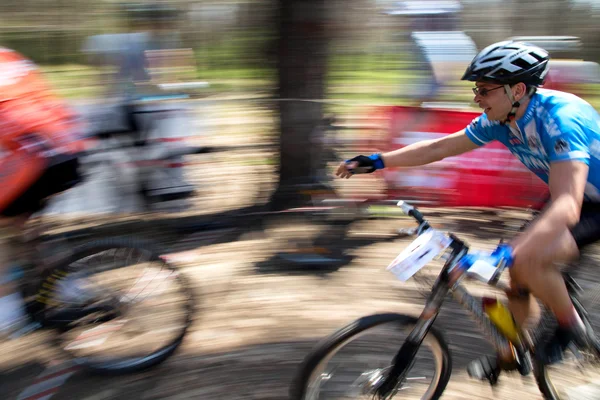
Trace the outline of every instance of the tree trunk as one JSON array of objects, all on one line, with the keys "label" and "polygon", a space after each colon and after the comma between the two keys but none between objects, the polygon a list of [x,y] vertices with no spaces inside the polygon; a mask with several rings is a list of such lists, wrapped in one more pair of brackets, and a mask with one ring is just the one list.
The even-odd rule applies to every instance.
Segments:
[{"label": "tree trunk", "polygon": [[320,153],[319,143],[312,137],[321,122],[325,87],[327,46],[326,25],[327,17],[325,0],[279,0],[279,16],[278,23],[279,33],[277,66],[279,75],[278,100],[277,105],[280,117],[280,152],[279,185],[271,200],[271,204],[276,210],[297,204],[298,198],[296,194],[299,185],[311,183],[315,174],[315,167],[318,162],[314,156]]}]

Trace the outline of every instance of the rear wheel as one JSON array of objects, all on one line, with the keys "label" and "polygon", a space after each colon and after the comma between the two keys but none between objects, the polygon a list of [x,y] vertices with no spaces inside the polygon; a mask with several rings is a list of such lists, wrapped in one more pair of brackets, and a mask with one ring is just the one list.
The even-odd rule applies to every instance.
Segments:
[{"label": "rear wheel", "polygon": [[[596,399],[600,390],[600,343],[593,333],[593,343],[591,348],[586,351],[576,352],[569,349],[565,351],[563,360],[559,363],[548,365],[537,363],[535,369],[536,380],[544,398],[554,400],[579,399]],[[586,325],[588,332],[594,332],[592,324],[585,309],[579,300],[572,296],[572,301],[576,310]],[[544,332],[548,335],[548,327],[555,325],[554,318],[546,315],[543,321],[546,325]]]}]

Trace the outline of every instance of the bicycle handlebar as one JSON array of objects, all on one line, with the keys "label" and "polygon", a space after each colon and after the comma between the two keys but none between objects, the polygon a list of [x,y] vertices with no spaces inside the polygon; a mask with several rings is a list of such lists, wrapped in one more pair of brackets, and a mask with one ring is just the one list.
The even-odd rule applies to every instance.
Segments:
[{"label": "bicycle handlebar", "polygon": [[[481,270],[477,272],[470,270],[472,265],[464,269],[464,272],[469,271],[469,276],[506,291],[510,291],[510,287],[507,285],[499,281],[499,279],[506,266],[506,262],[501,262],[486,271],[490,276],[488,277],[483,275]],[[404,213],[414,218],[419,224],[419,228],[417,228],[415,232],[419,235],[424,231],[430,227],[429,223],[415,207],[403,201],[398,201],[397,206],[401,207]],[[455,248],[466,249],[465,255],[469,252],[469,246],[464,242],[451,233],[449,235],[452,240],[451,246]]]}]

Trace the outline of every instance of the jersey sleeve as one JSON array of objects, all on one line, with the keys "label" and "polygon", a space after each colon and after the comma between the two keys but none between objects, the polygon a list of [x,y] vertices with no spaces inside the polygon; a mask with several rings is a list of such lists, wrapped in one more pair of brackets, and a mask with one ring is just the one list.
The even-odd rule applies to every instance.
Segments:
[{"label": "jersey sleeve", "polygon": [[589,165],[590,153],[588,135],[589,129],[585,124],[583,119],[577,118],[577,113],[570,109],[561,110],[546,122],[546,130],[548,134],[543,143],[545,150],[548,155],[550,162],[555,162],[575,160],[584,162]]},{"label": "jersey sleeve", "polygon": [[498,126],[488,120],[486,115],[483,114],[476,118],[465,128],[465,132],[468,138],[478,146],[482,146],[496,139],[497,139],[497,132]]}]

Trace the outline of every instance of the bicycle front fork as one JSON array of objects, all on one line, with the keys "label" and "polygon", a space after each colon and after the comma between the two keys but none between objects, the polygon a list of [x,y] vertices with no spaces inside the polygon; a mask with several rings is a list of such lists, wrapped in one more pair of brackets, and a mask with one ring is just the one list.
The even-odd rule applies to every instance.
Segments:
[{"label": "bicycle front fork", "polygon": [[405,376],[412,366],[414,362],[416,355],[424,339],[428,333],[438,315],[444,300],[449,290],[444,278],[437,280],[416,325],[411,332],[406,340],[393,359],[392,366],[389,373],[378,388],[376,392],[380,399],[387,399],[402,383]]}]

